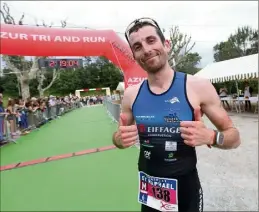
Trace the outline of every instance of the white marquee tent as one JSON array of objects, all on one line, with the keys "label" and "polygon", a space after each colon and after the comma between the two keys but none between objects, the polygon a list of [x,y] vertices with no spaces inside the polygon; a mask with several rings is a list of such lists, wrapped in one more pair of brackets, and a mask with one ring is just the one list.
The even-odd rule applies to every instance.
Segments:
[{"label": "white marquee tent", "polygon": [[117,86],[116,90],[118,90],[122,92],[124,92],[125,86],[124,82],[119,82],[118,86]]},{"label": "white marquee tent", "polygon": [[211,63],[201,70],[194,76],[196,76],[208,79],[212,82],[214,83],[227,81],[236,80],[242,80],[250,78],[258,78],[258,54],[254,54],[252,55],[246,56],[215,63]]}]

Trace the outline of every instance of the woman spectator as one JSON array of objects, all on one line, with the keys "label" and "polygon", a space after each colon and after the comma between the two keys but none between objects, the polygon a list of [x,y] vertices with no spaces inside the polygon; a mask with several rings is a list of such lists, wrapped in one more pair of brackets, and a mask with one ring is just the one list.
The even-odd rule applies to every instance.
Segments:
[{"label": "woman spectator", "polygon": [[6,112],[8,113],[7,118],[8,121],[10,125],[10,129],[11,135],[12,138],[19,135],[21,133],[17,132],[16,125],[17,121],[16,123],[17,114],[18,116],[15,104],[15,101],[13,99],[9,99],[8,102]]},{"label": "woman spectator", "polygon": [[[219,93],[220,98],[224,98],[227,97],[228,92],[226,88],[227,87],[222,87],[224,88],[220,88]],[[228,106],[227,107],[230,111],[230,107],[227,100],[221,100],[222,103],[224,107]]]},{"label": "woman spectator", "polygon": [[18,101],[18,107],[17,111],[19,114],[19,124],[20,130],[22,133],[22,135],[28,134],[30,131],[28,130],[28,126],[27,113],[25,105],[25,101],[20,98]]},{"label": "woman spectator", "polygon": [[5,130],[4,124],[5,114],[6,116],[5,110],[3,104],[3,97],[1,93],[0,96],[0,144],[4,144],[5,142],[4,136]]},{"label": "woman spectator", "polygon": [[251,86],[250,88],[248,81],[247,83],[246,81],[244,90],[245,106],[245,110],[247,111],[251,111],[251,103],[250,98],[252,95],[253,90]]}]

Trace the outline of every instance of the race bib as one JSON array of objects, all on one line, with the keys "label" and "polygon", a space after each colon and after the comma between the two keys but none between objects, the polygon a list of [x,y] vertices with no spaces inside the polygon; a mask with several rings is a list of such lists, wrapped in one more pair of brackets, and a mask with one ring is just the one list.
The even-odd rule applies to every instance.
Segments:
[{"label": "race bib", "polygon": [[178,187],[177,181],[176,179],[172,179],[155,177],[150,176],[143,172],[139,172],[139,189],[138,202],[160,211],[178,211],[177,187]]}]

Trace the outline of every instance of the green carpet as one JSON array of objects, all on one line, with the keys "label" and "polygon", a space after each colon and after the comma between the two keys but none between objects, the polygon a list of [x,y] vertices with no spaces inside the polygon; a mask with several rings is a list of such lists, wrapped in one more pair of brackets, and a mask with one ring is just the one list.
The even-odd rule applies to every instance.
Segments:
[{"label": "green carpet", "polygon": [[[0,210],[3,211],[140,211],[140,205],[137,201],[138,178],[137,169],[138,149],[134,148],[130,148],[126,150],[112,150],[74,157],[27,167],[0,172],[1,177],[0,200]],[[41,158],[44,157],[73,152],[98,147],[107,146],[112,144],[111,137],[112,132],[117,128],[117,124],[112,124],[103,107],[83,108],[72,112],[42,127],[39,131],[35,131],[28,135],[20,138],[17,144],[11,144],[1,148],[1,165]]]},{"label": "green carpet", "polygon": [[20,138],[17,144],[10,144],[0,149],[0,166],[4,165],[46,157],[88,149],[110,145],[112,144],[111,138],[112,132],[116,130],[117,126],[116,124],[111,124],[111,120],[107,115],[103,106],[97,106],[99,107],[85,108],[70,112],[59,119],[57,119],[45,125],[38,130]]},{"label": "green carpet", "polygon": [[137,201],[138,178],[137,173],[137,154],[138,150],[134,147],[127,150],[114,150],[103,152],[56,161],[3,172],[1,174],[1,195],[0,199],[1,203],[1,211],[140,211],[140,205]]}]

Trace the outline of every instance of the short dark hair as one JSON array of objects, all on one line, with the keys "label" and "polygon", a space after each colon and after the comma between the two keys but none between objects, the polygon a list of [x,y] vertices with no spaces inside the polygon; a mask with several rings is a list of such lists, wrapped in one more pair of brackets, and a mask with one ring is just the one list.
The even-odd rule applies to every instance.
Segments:
[{"label": "short dark hair", "polygon": [[160,39],[163,44],[165,42],[165,38],[161,30],[152,24],[148,22],[139,22],[137,23],[129,30],[128,35],[129,35],[134,32],[136,32],[141,28],[145,26],[152,26],[152,27],[156,28],[156,32]]}]

